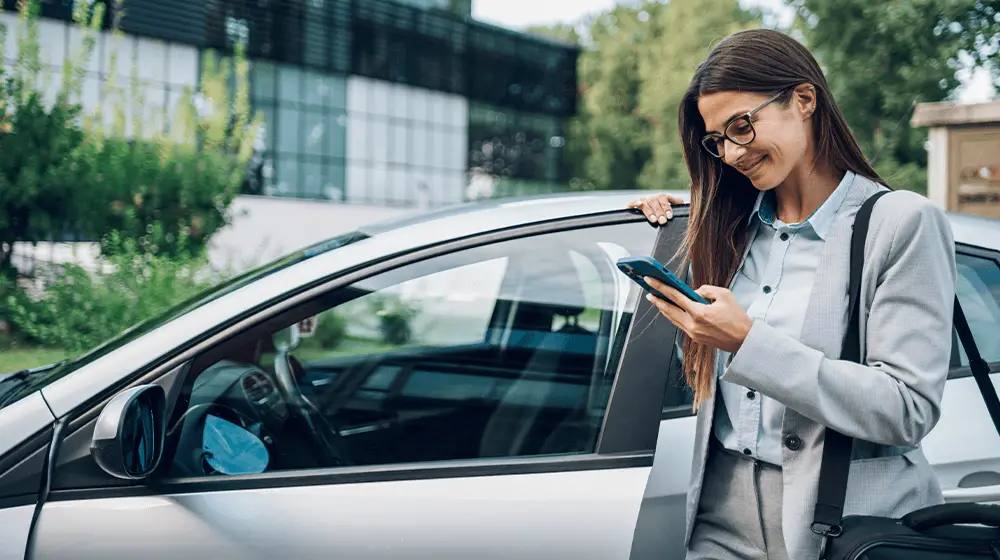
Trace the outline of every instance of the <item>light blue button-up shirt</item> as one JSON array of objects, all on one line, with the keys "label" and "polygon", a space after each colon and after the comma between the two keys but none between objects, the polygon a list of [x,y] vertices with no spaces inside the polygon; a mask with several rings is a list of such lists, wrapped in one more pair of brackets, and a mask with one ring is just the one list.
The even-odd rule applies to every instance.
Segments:
[{"label": "light blue button-up shirt", "polygon": [[[754,321],[761,321],[790,336],[799,338],[826,236],[856,176],[848,171],[839,185],[821,206],[808,219],[796,224],[786,224],[777,219],[774,191],[765,191],[759,195],[748,225],[752,230],[752,243],[730,287],[737,301]],[[782,463],[782,423],[785,406],[753,390],[720,379],[718,386],[721,397],[714,424],[716,436],[725,447],[763,461],[777,465]],[[719,376],[723,375],[731,354],[720,350],[717,368]]]}]

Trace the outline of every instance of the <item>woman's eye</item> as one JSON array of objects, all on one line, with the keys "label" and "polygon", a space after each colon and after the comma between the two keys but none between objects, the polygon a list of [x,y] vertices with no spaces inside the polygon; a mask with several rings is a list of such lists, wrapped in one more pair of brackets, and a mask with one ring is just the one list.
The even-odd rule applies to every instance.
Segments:
[{"label": "woman's eye", "polygon": [[730,127],[731,133],[741,135],[744,134],[748,134],[752,129],[751,125],[747,122],[743,120],[736,122]]}]

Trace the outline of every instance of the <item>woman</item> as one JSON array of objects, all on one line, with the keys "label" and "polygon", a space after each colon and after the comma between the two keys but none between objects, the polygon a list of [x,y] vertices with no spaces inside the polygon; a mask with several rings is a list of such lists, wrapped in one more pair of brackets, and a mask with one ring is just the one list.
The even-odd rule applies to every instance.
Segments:
[{"label": "woman", "polygon": [[[718,44],[696,71],[679,109],[679,127],[692,184],[689,224],[685,246],[694,286],[711,304],[697,304],[652,279],[647,280],[681,307],[648,298],[684,335],[685,376],[694,393],[699,418],[688,503],[687,558],[817,558],[822,538],[810,530],[826,427],[855,438],[845,513],[896,516],[943,501],[940,488],[918,445],[937,422],[950,359],[950,329],[956,278],[953,237],[943,212],[919,195],[903,191],[891,193],[876,206],[868,235],[861,298],[863,364],[838,360],[846,326],[849,249],[853,219],[865,199],[886,186],[862,154],[832,96],[818,63],[802,45],[777,31],[753,30],[733,34]],[[679,200],[662,194],[630,203],[654,222],[666,223]]]}]

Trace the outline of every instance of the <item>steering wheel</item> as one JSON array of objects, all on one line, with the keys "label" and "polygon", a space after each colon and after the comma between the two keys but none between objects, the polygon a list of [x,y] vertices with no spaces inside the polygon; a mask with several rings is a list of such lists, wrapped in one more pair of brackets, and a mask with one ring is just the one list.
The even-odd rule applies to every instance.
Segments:
[{"label": "steering wheel", "polygon": [[304,395],[299,388],[297,371],[304,371],[296,358],[283,350],[277,353],[274,363],[275,375],[278,388],[289,407],[306,423],[307,427],[320,450],[324,466],[344,466],[352,464],[347,453],[338,430],[334,428],[317,406]]}]

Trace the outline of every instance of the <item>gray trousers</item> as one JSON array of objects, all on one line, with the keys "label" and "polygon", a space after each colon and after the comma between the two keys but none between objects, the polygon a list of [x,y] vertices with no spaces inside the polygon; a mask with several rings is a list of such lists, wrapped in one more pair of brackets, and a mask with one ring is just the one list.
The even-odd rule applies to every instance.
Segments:
[{"label": "gray trousers", "polygon": [[712,437],[699,506],[686,560],[707,560],[750,559],[788,560],[781,527],[782,475],[780,467],[750,459],[739,453],[725,449]]}]

